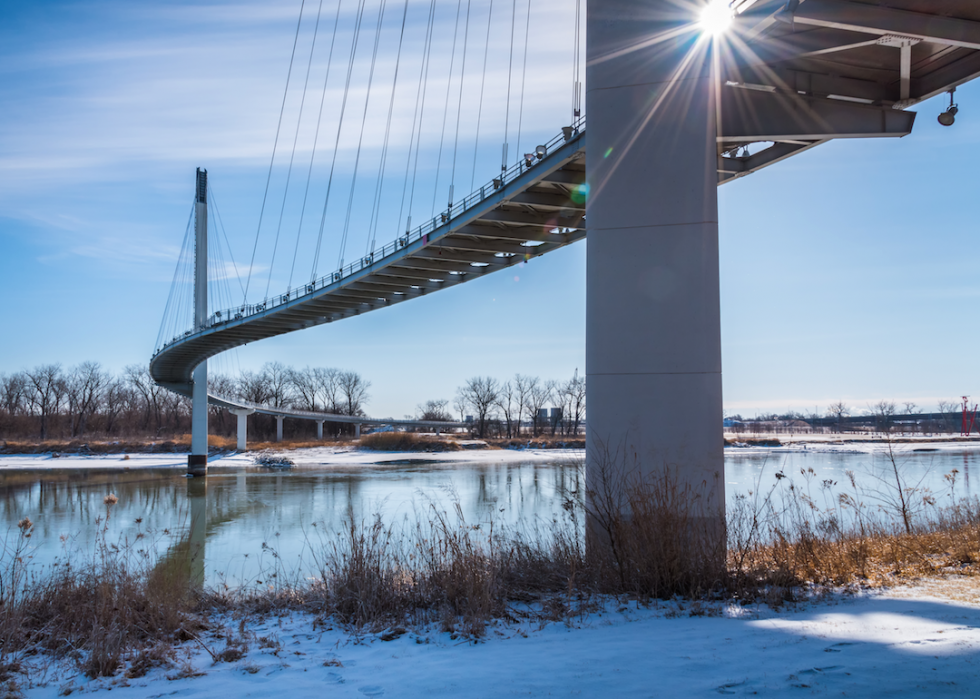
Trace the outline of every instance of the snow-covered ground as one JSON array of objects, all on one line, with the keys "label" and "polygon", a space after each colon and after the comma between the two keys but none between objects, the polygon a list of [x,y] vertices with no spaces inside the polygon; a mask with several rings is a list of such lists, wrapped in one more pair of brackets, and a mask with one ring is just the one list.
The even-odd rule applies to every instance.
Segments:
[{"label": "snow-covered ground", "polygon": [[[378,633],[355,637],[339,627],[314,628],[313,617],[299,614],[256,622],[248,628],[254,635],[247,655],[232,663],[216,663],[197,643],[188,645],[191,660],[182,677],[179,669],[157,669],[140,679],[87,680],[73,671],[51,669],[44,686],[25,688],[26,697],[55,697],[69,688],[80,693],[112,691],[114,697],[145,699],[168,696],[189,697],[443,697],[571,696],[594,697],[707,697],[720,695],[897,697],[980,697],[980,589],[977,579],[958,579],[890,592],[839,595],[778,612],[762,607],[716,608],[702,616],[689,604],[663,603],[649,608],[614,603],[569,623],[492,625],[484,641],[473,643],[438,630],[411,631],[385,642]],[[200,639],[218,654],[225,643],[207,634]],[[260,647],[260,636],[278,642],[280,648]],[[237,629],[237,621],[228,619],[229,630]]]},{"label": "snow-covered ground", "polygon": [[[473,463],[525,463],[534,461],[551,462],[565,458],[582,460],[585,450],[536,449],[522,450],[497,449],[431,453],[419,452],[383,452],[346,447],[330,446],[281,451],[238,453],[232,453],[210,458],[209,463],[210,468],[237,468],[253,465],[257,457],[263,454],[286,457],[298,466],[345,466],[372,465],[406,461],[440,463],[460,462]],[[86,469],[133,469],[164,468],[185,469],[187,464],[187,453],[167,454],[134,454],[88,455],[65,454],[55,457],[50,454],[0,455],[0,470]]]},{"label": "snow-covered ground", "polygon": [[[326,446],[263,453],[269,455],[286,457],[298,466],[355,466],[404,462],[409,459],[414,463],[505,463],[554,462],[559,460],[582,461],[585,449],[481,449],[434,453],[418,452],[380,452],[348,446]],[[88,455],[65,454],[55,457],[51,454],[0,455],[0,470],[94,469],[186,468],[187,454],[134,454]],[[777,447],[752,445],[726,447],[726,453],[777,453],[810,451],[822,453],[885,453],[889,444],[883,440],[842,441],[837,434],[831,439],[824,439],[827,435],[796,435],[791,442],[786,435],[781,435],[782,445]],[[932,438],[891,444],[896,455],[916,450],[970,452],[980,452],[980,441],[945,441]],[[237,468],[253,465],[259,454],[255,452],[227,454],[211,458],[209,466],[213,468]]]}]

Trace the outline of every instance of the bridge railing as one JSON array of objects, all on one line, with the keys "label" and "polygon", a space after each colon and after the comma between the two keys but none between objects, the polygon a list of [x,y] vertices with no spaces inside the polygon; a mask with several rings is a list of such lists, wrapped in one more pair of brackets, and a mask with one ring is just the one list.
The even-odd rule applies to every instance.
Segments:
[{"label": "bridge railing", "polygon": [[430,219],[391,242],[348,265],[305,284],[288,289],[285,293],[266,298],[256,304],[246,304],[216,311],[209,316],[203,328],[188,330],[166,342],[155,351],[154,357],[168,347],[198,332],[216,326],[250,317],[314,293],[368,268],[376,263],[396,254],[413,242],[420,240],[491,196],[505,185],[532,168],[557,147],[577,136],[585,128],[585,116],[578,118],[569,126],[563,128],[561,133],[536,148],[534,153],[525,154],[513,165],[502,171],[500,175]]}]

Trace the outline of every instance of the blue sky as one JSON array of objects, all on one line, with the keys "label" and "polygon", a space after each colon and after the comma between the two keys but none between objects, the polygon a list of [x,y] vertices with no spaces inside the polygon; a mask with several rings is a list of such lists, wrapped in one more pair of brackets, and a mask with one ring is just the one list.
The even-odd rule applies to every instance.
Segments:
[{"label": "blue sky", "polygon": [[[68,366],[91,358],[114,370],[148,361],[156,341],[192,198],[195,167],[207,167],[234,256],[240,267],[251,257],[300,3],[232,2],[48,2],[0,4],[0,249],[0,373],[54,361]],[[974,318],[980,294],[975,157],[980,136],[980,87],[968,85],[956,92],[961,111],[952,129],[936,124],[944,97],[922,104],[914,133],[907,138],[830,143],[720,189],[724,386],[728,412],[812,409],[842,398],[859,409],[884,398],[932,407],[937,399],[980,393],[973,355],[980,337]],[[271,361],[356,369],[373,383],[370,414],[402,416],[426,399],[450,397],[470,375],[526,373],[559,380],[584,371],[585,244],[580,243],[519,267],[395,307],[246,347],[213,360],[212,370],[230,372]],[[324,5],[276,262],[269,268],[301,92],[287,95],[282,132],[249,297],[284,290],[292,275],[294,285],[309,275],[340,105],[356,0],[344,1],[333,63],[311,185],[311,206],[296,248],[298,216],[319,103],[334,2]],[[533,0],[520,143],[515,143],[525,2],[518,1],[516,70],[510,112],[510,160],[555,134],[570,120],[574,1]],[[417,224],[447,199],[464,23],[460,25],[439,184],[434,179],[457,5],[440,0],[413,215]],[[346,263],[365,251],[403,4],[391,1],[386,10],[352,208]],[[405,225],[398,214],[428,3],[410,0],[377,245],[391,241]],[[337,265],[378,9],[368,0],[336,166],[318,275]],[[475,182],[487,181],[499,167],[509,55],[509,2],[494,5]],[[472,2],[455,187],[457,199],[470,190],[487,3]],[[291,81],[302,85],[318,0],[307,0]]]}]

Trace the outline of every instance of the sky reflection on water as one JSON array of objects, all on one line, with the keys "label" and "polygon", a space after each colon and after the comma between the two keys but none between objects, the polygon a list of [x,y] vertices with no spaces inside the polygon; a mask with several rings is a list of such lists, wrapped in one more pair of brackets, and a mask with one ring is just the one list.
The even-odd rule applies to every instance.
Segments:
[{"label": "sky reflection on water", "polygon": [[[0,525],[8,558],[17,534],[17,522],[27,515],[36,525],[30,542],[34,565],[45,566],[69,554],[88,557],[106,512],[102,497],[111,492],[120,499],[111,512],[105,540],[159,557],[186,536],[192,524],[192,511],[205,511],[205,570],[208,583],[256,581],[273,566],[298,579],[312,574],[311,552],[328,543],[348,517],[368,523],[378,514],[384,522],[413,526],[416,520],[429,521],[432,507],[447,512],[454,522],[456,502],[466,522],[487,529],[492,519],[495,527],[544,525],[564,516],[562,493],[575,497],[583,491],[582,467],[566,457],[551,463],[411,463],[345,467],[304,467],[288,471],[212,468],[204,488],[191,489],[182,473],[171,470],[6,472],[0,481]],[[818,501],[832,502],[836,491],[849,486],[847,472],[853,472],[861,488],[890,488],[891,464],[883,455],[781,451],[745,453],[730,449],[726,454],[726,496],[770,489],[779,472]],[[980,465],[980,453],[973,451],[913,452],[905,449],[896,458],[907,483],[929,489],[938,497],[973,495],[970,479]],[[951,494],[947,474],[957,468],[955,491]]]}]

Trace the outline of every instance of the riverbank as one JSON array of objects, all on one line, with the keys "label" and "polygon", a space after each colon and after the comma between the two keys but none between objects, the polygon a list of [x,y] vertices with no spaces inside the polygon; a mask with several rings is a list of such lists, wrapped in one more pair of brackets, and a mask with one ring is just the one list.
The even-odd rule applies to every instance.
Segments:
[{"label": "riverbank", "polygon": [[[544,462],[566,459],[580,463],[585,457],[585,448],[534,448],[488,448],[480,440],[471,440],[455,451],[384,451],[362,448],[355,441],[325,446],[285,444],[270,444],[243,452],[213,449],[208,466],[215,469],[251,467],[267,460],[291,463],[296,466],[351,466],[418,463],[499,463]],[[886,454],[890,448],[895,454],[930,452],[980,452],[980,440],[923,438],[915,440],[852,440],[830,439],[773,443],[769,441],[733,441],[725,447],[725,454],[835,453],[840,454]],[[0,453],[0,470],[107,469],[120,470],[186,468],[186,451],[103,453],[72,453],[49,451],[38,453]]]},{"label": "riverbank", "polygon": [[[383,452],[359,448],[355,445],[284,448],[242,452],[221,452],[209,456],[209,469],[237,469],[259,465],[261,460],[286,461],[297,467],[310,467],[355,466],[418,463],[508,463],[549,462],[566,458],[580,462],[584,457],[584,450],[531,449],[519,450],[490,449],[443,452]],[[0,455],[0,471],[13,470],[57,470],[80,469],[116,470],[159,469],[187,469],[187,453],[153,454],[67,454],[57,453]]]},{"label": "riverbank", "polygon": [[819,696],[893,697],[974,696],[980,681],[980,588],[976,579],[947,579],[881,592],[830,592],[778,611],[762,605],[734,606],[714,603],[658,602],[646,605],[609,598],[584,605],[585,612],[562,621],[549,621],[515,606],[509,622],[494,622],[483,639],[474,642],[433,626],[407,629],[401,626],[357,633],[311,614],[214,615],[208,630],[178,646],[172,659],[145,667],[130,663],[113,678],[87,679],[72,663],[26,658],[25,663],[45,663],[32,682],[23,681],[13,695],[42,698],[110,691],[123,698],[236,696],[274,699],[280,697],[383,697],[620,696],[705,697],[733,694],[779,697],[798,692]]}]

